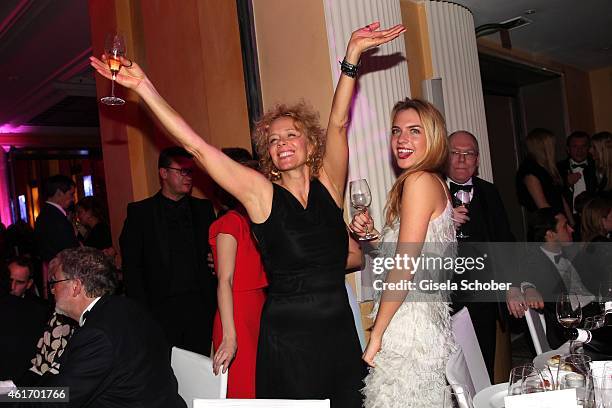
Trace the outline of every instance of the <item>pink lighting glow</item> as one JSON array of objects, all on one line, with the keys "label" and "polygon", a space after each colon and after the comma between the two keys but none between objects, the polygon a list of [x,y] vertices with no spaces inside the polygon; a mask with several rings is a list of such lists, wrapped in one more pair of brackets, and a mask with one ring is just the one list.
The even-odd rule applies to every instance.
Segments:
[{"label": "pink lighting glow", "polygon": [[4,125],[0,125],[0,134],[22,133],[26,131],[25,127],[19,125],[17,126],[10,124],[2,124]]}]

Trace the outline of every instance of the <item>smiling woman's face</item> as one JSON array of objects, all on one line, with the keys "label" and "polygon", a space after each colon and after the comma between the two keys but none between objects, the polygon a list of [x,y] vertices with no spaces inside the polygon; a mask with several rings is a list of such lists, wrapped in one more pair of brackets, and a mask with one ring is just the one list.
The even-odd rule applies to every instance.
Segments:
[{"label": "smiling woman's face", "polygon": [[287,117],[283,117],[273,121],[270,126],[268,136],[268,151],[275,166],[280,171],[292,170],[306,163],[308,156],[308,139],[304,133],[296,126],[294,119]]},{"label": "smiling woman's face", "polygon": [[391,133],[391,145],[393,155],[399,168],[404,169],[411,167],[416,163],[424,156],[427,146],[427,142],[420,118],[416,110],[412,109],[398,111],[394,118]]}]

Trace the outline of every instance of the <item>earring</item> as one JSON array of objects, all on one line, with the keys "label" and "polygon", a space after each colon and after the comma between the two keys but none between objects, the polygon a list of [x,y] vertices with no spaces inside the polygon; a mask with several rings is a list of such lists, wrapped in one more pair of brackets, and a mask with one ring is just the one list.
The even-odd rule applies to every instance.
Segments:
[{"label": "earring", "polygon": [[271,176],[275,179],[280,178],[280,171],[274,167],[270,172]]}]

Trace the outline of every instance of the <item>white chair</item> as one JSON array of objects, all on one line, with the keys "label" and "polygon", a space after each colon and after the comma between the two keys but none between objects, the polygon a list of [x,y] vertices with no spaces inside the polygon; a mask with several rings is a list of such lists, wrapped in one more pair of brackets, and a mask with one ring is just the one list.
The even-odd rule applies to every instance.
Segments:
[{"label": "white chair", "polygon": [[546,335],[546,325],[544,315],[539,313],[533,309],[529,308],[525,313],[525,317],[529,330],[530,335],[537,355],[539,355],[552,349],[548,342]]},{"label": "white chair", "polygon": [[272,399],[227,399],[223,400],[217,399],[196,399],[194,401],[193,408],[330,408],[330,400],[294,400]]},{"label": "white chair", "polygon": [[466,387],[472,397],[476,394],[473,382],[472,381],[465,357],[460,346],[456,352],[451,355],[446,366],[446,377],[449,384],[461,384]]},{"label": "white chair", "polygon": [[227,373],[215,376],[212,370],[212,360],[205,356],[179,348],[172,347],[171,364],[178,383],[178,393],[186,402],[189,408],[195,407],[193,400],[199,398],[226,398],[227,386]]},{"label": "white chair", "polygon": [[482,354],[468,310],[464,307],[452,317],[452,330],[457,344],[461,347],[470,375],[474,389],[476,393],[485,388],[490,386],[491,384],[484,360]]}]

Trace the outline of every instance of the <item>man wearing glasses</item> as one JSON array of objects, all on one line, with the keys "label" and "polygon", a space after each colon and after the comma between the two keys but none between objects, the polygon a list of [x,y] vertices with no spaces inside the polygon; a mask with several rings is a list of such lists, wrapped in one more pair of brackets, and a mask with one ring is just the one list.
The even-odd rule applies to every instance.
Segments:
[{"label": "man wearing glasses", "polygon": [[[475,258],[483,256],[483,252],[491,252],[490,247],[484,248],[483,242],[514,242],[515,239],[511,231],[507,215],[497,188],[492,184],[476,176],[479,163],[479,147],[476,137],[467,131],[456,131],[449,136],[449,145],[451,152],[447,170],[447,180],[452,197],[460,190],[468,191],[470,195],[469,207],[462,206],[454,208],[453,218],[457,227],[460,227],[466,238],[459,238],[458,255]],[[487,293],[455,292],[453,308],[457,311],[464,306],[468,308],[489,375],[492,381],[495,358],[496,332],[496,321],[505,317],[507,313],[500,313],[496,296],[492,296],[493,292]],[[462,275],[455,275],[458,280],[466,279],[473,282],[477,279],[481,282],[493,279],[499,282],[505,282],[501,272],[495,269],[496,265],[492,265],[492,257],[489,253],[484,270],[467,272]]]},{"label": "man wearing glasses", "polygon": [[123,271],[127,296],[140,301],[153,315],[164,331],[170,346],[175,346],[205,355],[210,355],[213,319],[216,308],[216,283],[207,262],[210,249],[208,242],[208,230],[215,217],[211,201],[191,197],[194,163],[192,156],[181,147],[171,147],[161,151],[158,162],[158,171],[161,189],[157,194],[142,201],[128,204],[127,216],[120,238]]},{"label": "man wearing glasses", "polygon": [[[48,284],[56,300],[56,311],[78,322],[79,327],[75,331],[62,355],[62,363],[58,374],[45,373],[40,379],[36,387],[68,387],[70,407],[94,406],[99,407],[135,407],[183,408],[187,406],[178,394],[177,382],[172,370],[167,345],[159,327],[146,311],[136,302],[121,296],[113,295],[116,285],[116,271],[112,263],[100,250],[87,247],[62,250],[50,263]],[[38,404],[25,404],[25,406],[58,407],[69,406],[64,403],[45,402]]]}]

